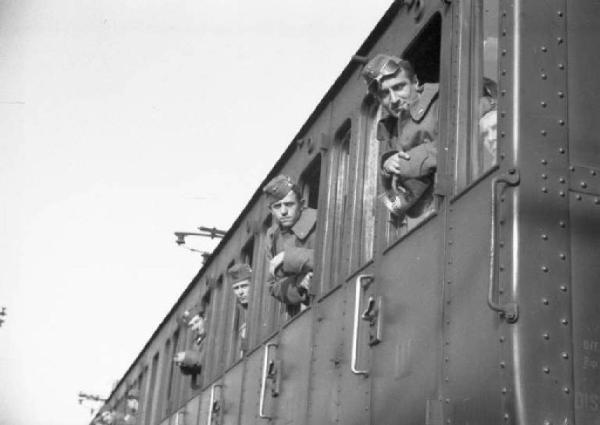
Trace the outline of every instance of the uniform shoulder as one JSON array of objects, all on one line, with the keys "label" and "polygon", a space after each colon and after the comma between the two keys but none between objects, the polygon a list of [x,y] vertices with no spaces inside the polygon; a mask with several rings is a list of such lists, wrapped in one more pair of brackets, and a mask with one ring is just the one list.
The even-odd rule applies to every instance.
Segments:
[{"label": "uniform shoulder", "polygon": [[419,101],[412,105],[410,111],[411,115],[414,120],[419,121],[426,115],[428,111],[438,98],[439,84],[435,83],[427,83],[423,84],[421,92],[419,96]]},{"label": "uniform shoulder", "polygon": [[317,210],[310,208],[303,209],[299,219],[294,225],[292,229],[294,233],[299,239],[304,240],[312,232],[316,225],[317,217]]}]

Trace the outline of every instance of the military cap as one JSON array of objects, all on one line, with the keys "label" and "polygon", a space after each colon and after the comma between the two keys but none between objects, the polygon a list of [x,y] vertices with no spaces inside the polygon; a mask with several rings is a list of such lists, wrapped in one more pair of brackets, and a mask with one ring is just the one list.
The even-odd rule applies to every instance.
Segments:
[{"label": "military cap", "polygon": [[282,174],[275,177],[263,188],[263,192],[267,195],[269,199],[269,203],[277,202],[287,196],[290,191],[294,191],[300,197],[300,189],[290,177]]},{"label": "military cap", "polygon": [[127,392],[127,396],[125,396],[129,399],[137,399],[139,396],[139,392],[137,388],[132,388]]},{"label": "military cap", "polygon": [[378,54],[371,59],[363,69],[362,75],[366,82],[370,92],[375,93],[378,89],[383,79],[394,75],[402,69],[405,69],[409,78],[414,77],[414,71],[409,62],[396,56],[384,54]]},{"label": "military cap", "polygon": [[229,268],[227,273],[231,280],[232,284],[245,280],[250,280],[252,275],[252,270],[250,266],[244,262],[240,264],[236,264]]}]

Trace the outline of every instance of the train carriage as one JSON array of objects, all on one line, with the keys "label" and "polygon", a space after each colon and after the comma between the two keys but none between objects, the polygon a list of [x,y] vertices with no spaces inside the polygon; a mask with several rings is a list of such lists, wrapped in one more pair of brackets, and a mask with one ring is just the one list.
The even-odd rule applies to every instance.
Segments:
[{"label": "train carriage", "polygon": [[[600,262],[597,254],[600,243],[600,125],[594,94],[600,92],[600,59],[594,43],[600,39],[600,3],[596,1],[454,0],[396,0],[318,105],[264,181],[282,172],[299,180],[308,205],[318,210],[316,264],[311,305],[293,317],[267,292],[266,231],[271,224],[265,197],[257,190],[228,233],[176,303],[120,381],[102,410],[117,412],[116,421],[127,421],[126,395],[134,388],[139,407],[127,419],[139,425],[319,424],[443,424],[600,425]],[[367,92],[361,75],[364,59],[382,52],[411,60],[422,82],[439,84],[439,138],[433,209],[416,218],[394,219],[381,201],[379,160],[383,147],[375,132],[382,110]],[[184,376],[171,360],[178,351],[194,348],[191,335],[178,318],[200,302],[208,325],[201,373]],[[481,143],[479,105],[486,79],[496,83],[497,148],[491,158]],[[232,263],[250,263],[254,271],[248,312],[238,309],[225,272]],[[238,330],[241,320],[247,323],[247,337],[242,343]],[[103,423],[101,412],[93,421]]]}]

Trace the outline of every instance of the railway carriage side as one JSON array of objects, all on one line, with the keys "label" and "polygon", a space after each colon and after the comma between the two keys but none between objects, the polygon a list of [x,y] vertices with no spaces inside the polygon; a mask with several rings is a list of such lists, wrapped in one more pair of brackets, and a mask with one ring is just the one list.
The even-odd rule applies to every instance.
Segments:
[{"label": "railway carriage side", "polygon": [[[258,189],[214,253],[173,308],[113,392],[105,409],[127,414],[124,401],[132,388],[137,389],[139,409],[134,417],[137,424],[416,424],[600,424],[600,330],[597,250],[600,238],[600,153],[595,95],[600,89],[595,73],[600,61],[590,50],[599,34],[593,23],[600,19],[600,4],[590,1],[465,0],[461,1],[396,1],[357,52],[359,58],[384,53],[410,59],[422,83],[439,84],[438,151],[432,207],[420,216],[397,219],[381,200],[380,158],[385,148],[376,131],[383,112],[361,79],[362,64],[351,61],[265,180],[283,172],[298,180],[309,206],[318,210],[312,304],[293,317],[267,291],[266,231],[272,224],[265,198]],[[196,349],[193,332],[179,321],[185,311],[199,307],[206,322],[202,371],[185,376],[173,363],[174,354]],[[235,263],[250,263],[253,273],[248,311],[239,312],[225,271]],[[238,331],[243,319],[248,333],[242,342]]]}]

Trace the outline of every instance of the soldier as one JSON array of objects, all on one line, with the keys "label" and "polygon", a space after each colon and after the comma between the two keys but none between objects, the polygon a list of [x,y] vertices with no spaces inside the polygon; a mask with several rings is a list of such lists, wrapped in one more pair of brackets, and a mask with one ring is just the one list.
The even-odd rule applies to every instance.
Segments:
[{"label": "soldier", "polygon": [[248,264],[243,263],[234,265],[228,269],[227,273],[231,283],[233,291],[236,297],[237,303],[235,318],[234,317],[235,324],[234,325],[237,330],[237,338],[236,345],[239,349],[239,357],[242,357],[247,348],[247,335],[246,312],[249,300],[249,287],[251,282],[252,270]]},{"label": "soldier", "polygon": [[381,157],[381,171],[386,195],[383,201],[395,216],[419,217],[431,205],[435,170],[437,165],[438,123],[438,84],[426,84],[420,85],[416,74],[410,62],[391,55],[379,54],[368,62],[362,74],[366,81],[370,92],[383,108],[383,117],[378,123],[377,138],[387,144],[387,149]]},{"label": "soldier", "polygon": [[309,208],[305,208],[300,189],[290,177],[283,175],[279,175],[273,179],[264,187],[263,191],[267,196],[269,207],[273,220],[273,225],[267,232],[267,257],[269,261],[269,289],[272,296],[286,304],[287,310],[290,315],[295,315],[300,309],[302,304],[307,306],[310,302],[309,298],[310,282],[313,270],[315,234],[317,211]]},{"label": "soldier", "polygon": [[136,388],[132,388],[127,392],[126,399],[126,413],[124,417],[124,423],[128,425],[136,425],[136,416],[138,411],[139,405],[139,392]]},{"label": "soldier", "polygon": [[173,359],[174,363],[178,366],[183,374],[192,376],[192,385],[196,387],[197,381],[197,376],[201,373],[204,360],[204,344],[202,344],[206,336],[204,313],[204,305],[184,311],[180,319],[191,331],[194,349],[187,350],[176,353]]},{"label": "soldier", "polygon": [[479,104],[479,128],[481,141],[485,149],[483,152],[483,169],[486,170],[496,163],[497,139],[497,83],[490,79],[484,76],[483,81],[483,92]]},{"label": "soldier", "polygon": [[243,309],[247,309],[249,296],[249,287],[252,274],[252,268],[247,264],[244,263],[240,264],[236,264],[229,268],[227,272],[232,284],[232,288],[238,303]]}]

